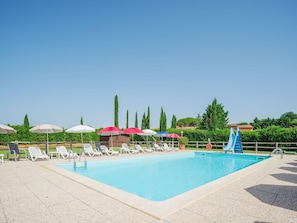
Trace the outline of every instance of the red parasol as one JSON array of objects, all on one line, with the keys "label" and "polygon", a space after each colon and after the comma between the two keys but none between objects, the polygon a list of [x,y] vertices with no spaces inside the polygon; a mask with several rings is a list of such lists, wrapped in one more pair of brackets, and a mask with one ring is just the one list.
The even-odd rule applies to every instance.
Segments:
[{"label": "red parasol", "polygon": [[[110,136],[123,134],[123,131],[119,128],[114,126],[111,126],[104,128],[97,132],[97,134],[104,136]],[[111,147],[113,147],[112,142],[112,137],[111,140]]]},{"label": "red parasol", "polygon": [[173,133],[170,134],[166,136],[169,138],[180,138],[181,136],[177,134]]},{"label": "red parasol", "polygon": [[124,134],[135,134],[142,133],[144,132],[140,129],[135,127],[128,127],[130,128],[125,128],[127,129],[123,130]]},{"label": "red parasol", "polygon": [[174,147],[174,138],[180,138],[181,136],[177,134],[173,133],[170,134],[166,136],[169,138],[172,138],[172,147]]}]

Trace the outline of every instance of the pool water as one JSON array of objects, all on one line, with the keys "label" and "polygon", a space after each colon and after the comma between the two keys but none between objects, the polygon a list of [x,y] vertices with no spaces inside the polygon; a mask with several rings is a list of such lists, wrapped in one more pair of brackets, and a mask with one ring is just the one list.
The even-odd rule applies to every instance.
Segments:
[{"label": "pool water", "polygon": [[89,161],[86,168],[74,168],[73,163],[59,164],[57,166],[106,184],[136,195],[149,200],[156,201],[163,201],[222,177],[268,158],[271,156],[250,155],[240,154],[206,153],[200,152],[192,153],[178,153],[158,156],[138,157],[134,157],[122,159]]}]

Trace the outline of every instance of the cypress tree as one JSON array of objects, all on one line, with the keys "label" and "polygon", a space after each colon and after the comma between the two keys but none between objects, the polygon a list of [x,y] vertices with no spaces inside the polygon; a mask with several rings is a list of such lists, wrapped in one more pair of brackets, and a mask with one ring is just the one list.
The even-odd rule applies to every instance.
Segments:
[{"label": "cypress tree", "polygon": [[171,124],[171,128],[176,128],[177,122],[176,116],[174,115],[173,114]]},{"label": "cypress tree", "polygon": [[29,129],[30,126],[29,121],[27,113],[24,118],[23,126],[27,129]]},{"label": "cypress tree", "polygon": [[150,129],[150,107],[148,107],[148,111],[146,123],[147,123],[146,128],[149,129]]},{"label": "cypress tree", "polygon": [[116,94],[114,101],[114,125],[115,127],[119,127],[118,118],[118,97]]},{"label": "cypress tree", "polygon": [[129,113],[127,109],[126,114],[126,128],[130,127],[129,126]]},{"label": "cypress tree", "polygon": [[137,113],[136,111],[135,118],[135,127],[138,128],[138,118]]}]

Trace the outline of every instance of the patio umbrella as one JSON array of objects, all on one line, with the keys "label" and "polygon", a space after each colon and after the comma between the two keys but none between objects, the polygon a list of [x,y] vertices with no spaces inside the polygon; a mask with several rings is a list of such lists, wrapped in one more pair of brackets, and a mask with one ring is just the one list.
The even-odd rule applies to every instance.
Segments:
[{"label": "patio umbrella", "polygon": [[124,133],[120,128],[113,126],[108,126],[110,127],[106,127],[97,132],[97,134],[101,135],[102,136],[110,136],[111,138],[111,147],[113,147],[113,143],[112,138],[113,135],[119,135]]},{"label": "patio umbrella", "polygon": [[135,127],[128,127],[130,128],[125,128],[127,129],[123,130],[124,134],[132,135],[132,141],[135,141],[133,139],[133,135],[138,133],[142,133],[144,132],[140,129]]},{"label": "patio umbrella", "polygon": [[175,133],[170,133],[172,134],[167,135],[167,138],[172,138],[172,147],[174,147],[174,138],[180,138],[181,136]]},{"label": "patio umbrella", "polygon": [[150,129],[144,129],[142,133],[137,133],[137,134],[142,136],[146,136],[146,141],[147,147],[148,149],[148,136],[152,136],[157,134],[158,133]]},{"label": "patio umbrella", "polygon": [[140,129],[135,127],[128,127],[130,128],[125,128],[127,129],[123,130],[124,134],[133,134],[142,133],[144,132]]},{"label": "patio umbrella", "polygon": [[78,126],[74,126],[66,130],[67,133],[80,133],[81,135],[81,140],[83,144],[83,133],[91,132],[95,132],[95,128],[85,125],[76,125]]},{"label": "patio umbrella", "polygon": [[162,142],[163,141],[163,137],[168,137],[166,136],[170,134],[167,132],[162,131],[158,132],[156,133],[158,134],[154,135],[162,138]]},{"label": "patio umbrella", "polygon": [[42,125],[38,125],[34,127],[29,130],[30,132],[39,133],[45,133],[47,134],[46,149],[46,153],[49,154],[48,147],[48,134],[62,132],[63,130],[62,128],[56,125],[50,124],[40,124]]},{"label": "patio umbrella", "polygon": [[[95,132],[95,128],[85,125],[76,125],[78,126],[74,126],[66,130],[67,133],[80,133],[81,135],[81,139],[83,145],[83,133],[91,132]],[[84,155],[84,149],[82,149],[82,155]],[[71,144],[71,151],[72,149],[72,142]]]},{"label": "patio umbrella", "polygon": [[6,125],[0,124],[0,134],[7,134],[16,133],[16,130],[11,127]]}]

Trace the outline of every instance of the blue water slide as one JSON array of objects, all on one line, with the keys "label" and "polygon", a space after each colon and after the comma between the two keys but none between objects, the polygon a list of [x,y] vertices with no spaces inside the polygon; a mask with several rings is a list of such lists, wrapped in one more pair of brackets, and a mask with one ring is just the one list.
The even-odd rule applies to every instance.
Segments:
[{"label": "blue water slide", "polygon": [[237,129],[234,142],[233,152],[236,153],[243,153],[243,150],[241,141],[241,137],[239,128],[237,128]]},{"label": "blue water slide", "polygon": [[230,151],[234,152],[235,136],[233,128],[230,128],[230,132],[229,139],[227,145],[222,149],[225,151]]}]

